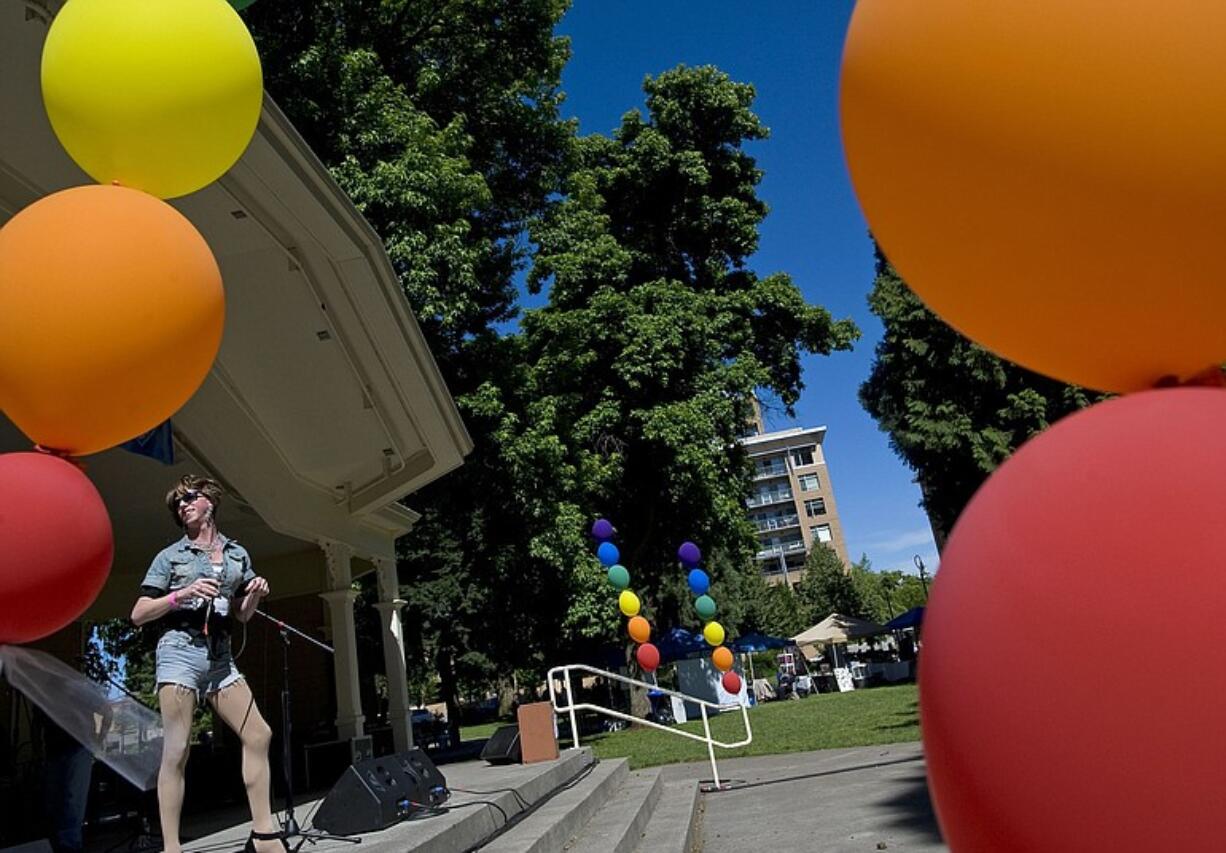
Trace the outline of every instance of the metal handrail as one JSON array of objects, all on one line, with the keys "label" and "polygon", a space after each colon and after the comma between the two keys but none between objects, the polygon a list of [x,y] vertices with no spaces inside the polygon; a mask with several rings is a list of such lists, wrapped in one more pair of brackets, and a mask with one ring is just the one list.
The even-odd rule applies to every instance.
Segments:
[{"label": "metal handrail", "polygon": [[[636,724],[648,726],[669,733],[707,744],[715,789],[720,789],[721,785],[715,760],[714,747],[730,749],[749,745],[752,741],[752,732],[748,715],[748,706],[740,703],[726,704],[715,703],[615,673],[580,664],[573,664],[551,668],[547,677],[551,703],[556,714],[568,713],[572,734],[573,750],[580,747],[576,711],[588,710]],[[610,708],[589,703],[575,704],[570,674],[573,669],[604,677],[630,685],[658,691],[697,704],[701,711],[705,736],[701,736],[673,727],[665,726],[650,720],[641,719]],[[738,708],[741,712],[746,734],[745,740],[728,743],[716,740],[711,736],[708,712],[708,708],[720,711]],[[567,705],[560,705],[555,687],[555,678],[565,683]]]}]

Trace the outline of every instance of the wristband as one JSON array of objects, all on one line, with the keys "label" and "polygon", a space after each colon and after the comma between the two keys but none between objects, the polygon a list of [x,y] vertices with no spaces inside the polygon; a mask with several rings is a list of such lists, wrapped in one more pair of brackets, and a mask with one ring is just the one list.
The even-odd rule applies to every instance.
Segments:
[{"label": "wristband", "polygon": [[168,597],[169,597],[172,607],[177,609],[178,605],[178,590],[174,591],[171,591]]}]

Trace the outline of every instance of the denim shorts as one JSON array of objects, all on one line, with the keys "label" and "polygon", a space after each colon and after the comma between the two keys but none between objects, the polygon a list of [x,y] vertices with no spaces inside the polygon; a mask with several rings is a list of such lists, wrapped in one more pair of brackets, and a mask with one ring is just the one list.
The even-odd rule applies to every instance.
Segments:
[{"label": "denim shorts", "polygon": [[234,663],[227,640],[223,648],[211,657],[208,637],[194,636],[186,631],[169,630],[159,639],[156,652],[156,681],[159,688],[164,684],[176,684],[196,690],[198,702],[212,694],[235,683],[242,678]]}]

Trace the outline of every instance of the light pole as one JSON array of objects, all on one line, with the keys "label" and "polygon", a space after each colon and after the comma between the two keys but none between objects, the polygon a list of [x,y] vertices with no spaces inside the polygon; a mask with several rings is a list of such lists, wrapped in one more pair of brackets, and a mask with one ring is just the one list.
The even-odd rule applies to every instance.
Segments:
[{"label": "light pole", "polygon": [[924,589],[925,601],[926,603],[928,596],[928,588],[924,562],[918,554],[916,554],[913,559],[918,571],[919,576]]}]

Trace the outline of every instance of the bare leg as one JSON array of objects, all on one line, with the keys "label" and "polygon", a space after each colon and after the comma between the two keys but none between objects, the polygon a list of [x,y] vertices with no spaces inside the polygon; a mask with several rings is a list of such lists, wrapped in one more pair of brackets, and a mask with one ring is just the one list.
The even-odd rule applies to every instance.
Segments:
[{"label": "bare leg", "polygon": [[[258,832],[276,832],[279,828],[273,819],[271,807],[270,774],[268,755],[272,732],[255,704],[253,696],[245,680],[241,680],[209,696],[209,700],[218,716],[239,736],[242,746],[242,773],[247,792],[254,830]],[[284,847],[277,841],[256,842],[256,848],[279,852]]]},{"label": "bare leg", "polygon": [[184,795],[184,775],[189,749],[190,732],[196,704],[196,694],[194,690],[179,685],[167,684],[158,689],[158,694],[164,731],[163,753],[158,779],[159,812],[165,853],[180,853],[181,849],[179,836],[181,812]]}]

